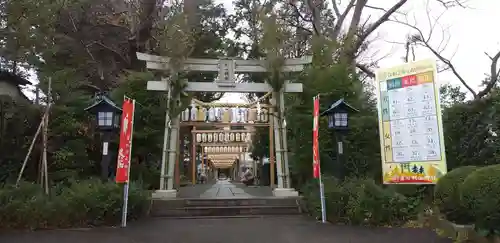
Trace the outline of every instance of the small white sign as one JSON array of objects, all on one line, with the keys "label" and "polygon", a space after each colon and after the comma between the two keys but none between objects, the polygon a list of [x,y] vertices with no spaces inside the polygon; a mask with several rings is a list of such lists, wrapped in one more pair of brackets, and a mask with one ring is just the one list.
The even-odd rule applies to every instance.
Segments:
[{"label": "small white sign", "polygon": [[108,155],[108,147],[109,143],[108,142],[104,142],[103,145],[103,149],[102,154],[104,155]]}]

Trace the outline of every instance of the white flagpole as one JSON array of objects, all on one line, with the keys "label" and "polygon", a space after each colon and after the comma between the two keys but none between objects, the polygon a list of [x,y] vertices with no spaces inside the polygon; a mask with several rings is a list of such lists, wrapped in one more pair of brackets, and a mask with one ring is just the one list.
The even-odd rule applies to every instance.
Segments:
[{"label": "white flagpole", "polygon": [[322,223],[326,223],[326,213],[325,198],[324,185],[322,181],[321,169],[319,169],[319,181],[320,193],[321,207]]}]

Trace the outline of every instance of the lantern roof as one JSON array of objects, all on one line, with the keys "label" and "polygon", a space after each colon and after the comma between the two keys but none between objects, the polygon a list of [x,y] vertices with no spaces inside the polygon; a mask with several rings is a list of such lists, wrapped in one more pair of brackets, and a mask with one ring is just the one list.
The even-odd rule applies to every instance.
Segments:
[{"label": "lantern roof", "polygon": [[4,70],[0,70],[0,79],[1,81],[10,82],[11,84],[18,85],[30,85],[33,83],[28,80],[14,73]]},{"label": "lantern roof", "polygon": [[334,103],[326,110],[321,113],[320,116],[324,116],[332,113],[336,111],[337,110],[343,110],[349,112],[359,112],[359,110],[355,108],[346,102],[345,102],[344,98],[341,98]]},{"label": "lantern roof", "polygon": [[100,92],[96,94],[95,99],[93,104],[83,110],[86,111],[92,111],[99,107],[106,106],[110,107],[116,111],[121,112],[122,110],[119,106],[108,97],[106,92]]}]

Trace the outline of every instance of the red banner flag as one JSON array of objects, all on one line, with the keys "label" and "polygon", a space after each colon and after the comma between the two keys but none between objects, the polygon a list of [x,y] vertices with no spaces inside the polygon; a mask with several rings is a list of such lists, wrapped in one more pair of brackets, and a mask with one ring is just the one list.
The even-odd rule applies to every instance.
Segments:
[{"label": "red banner flag", "polygon": [[318,138],[319,134],[318,129],[319,131],[319,96],[317,96],[313,98],[314,103],[313,114],[313,167],[313,177],[315,178],[319,178],[320,176],[320,169],[319,148],[319,143]]},{"label": "red banner flag", "polygon": [[129,179],[130,163],[132,140],[133,126],[135,103],[135,101],[125,98],[122,109],[122,115],[120,131],[120,139],[118,155],[117,163],[116,178],[116,183],[128,183]]}]

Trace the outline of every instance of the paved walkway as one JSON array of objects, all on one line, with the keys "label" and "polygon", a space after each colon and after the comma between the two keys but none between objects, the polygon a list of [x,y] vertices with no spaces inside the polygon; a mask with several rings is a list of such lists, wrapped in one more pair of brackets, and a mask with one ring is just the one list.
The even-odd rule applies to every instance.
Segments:
[{"label": "paved walkway", "polygon": [[[384,243],[393,242],[416,243],[450,243],[452,241],[438,238],[432,231],[424,229],[378,228],[347,226],[338,226],[327,224],[322,224],[303,216],[289,216],[285,217],[238,218],[216,219],[144,219],[138,222],[131,222],[127,228],[101,228],[82,230],[71,230],[24,232],[0,234],[0,243],[49,243],[60,242],[83,243],[210,243],[253,243],[257,242],[290,243]],[[271,193],[270,188],[245,187],[236,183],[232,184],[226,181],[219,181],[218,183],[210,185],[205,184],[189,188],[180,192],[184,197],[217,198],[235,198],[264,196]]]},{"label": "paved walkway", "polygon": [[0,243],[51,243],[60,242],[83,243],[209,243],[251,243],[260,242],[265,243],[269,242],[278,243],[302,243],[306,242],[317,243],[384,243],[393,242],[416,243],[451,243],[451,240],[439,239],[431,230],[417,229],[377,228],[326,225],[318,223],[309,219],[298,216],[292,217],[255,218],[245,219],[241,218],[225,219],[203,219],[183,220],[161,219],[150,219],[139,222],[132,223],[126,228],[104,228],[81,231],[66,230],[62,231],[44,231],[29,233],[0,234]]},{"label": "paved walkway", "polygon": [[180,188],[179,193],[179,198],[241,198],[264,197],[269,197],[273,196],[271,187],[246,186],[242,183],[232,182],[225,180],[219,180],[214,183],[210,184],[200,184],[193,186],[188,186]]},{"label": "paved walkway", "polygon": [[235,185],[230,182],[226,180],[219,180],[210,188],[204,192],[198,197],[203,198],[249,198],[253,197],[253,196],[247,193],[241,188],[236,187]]}]

